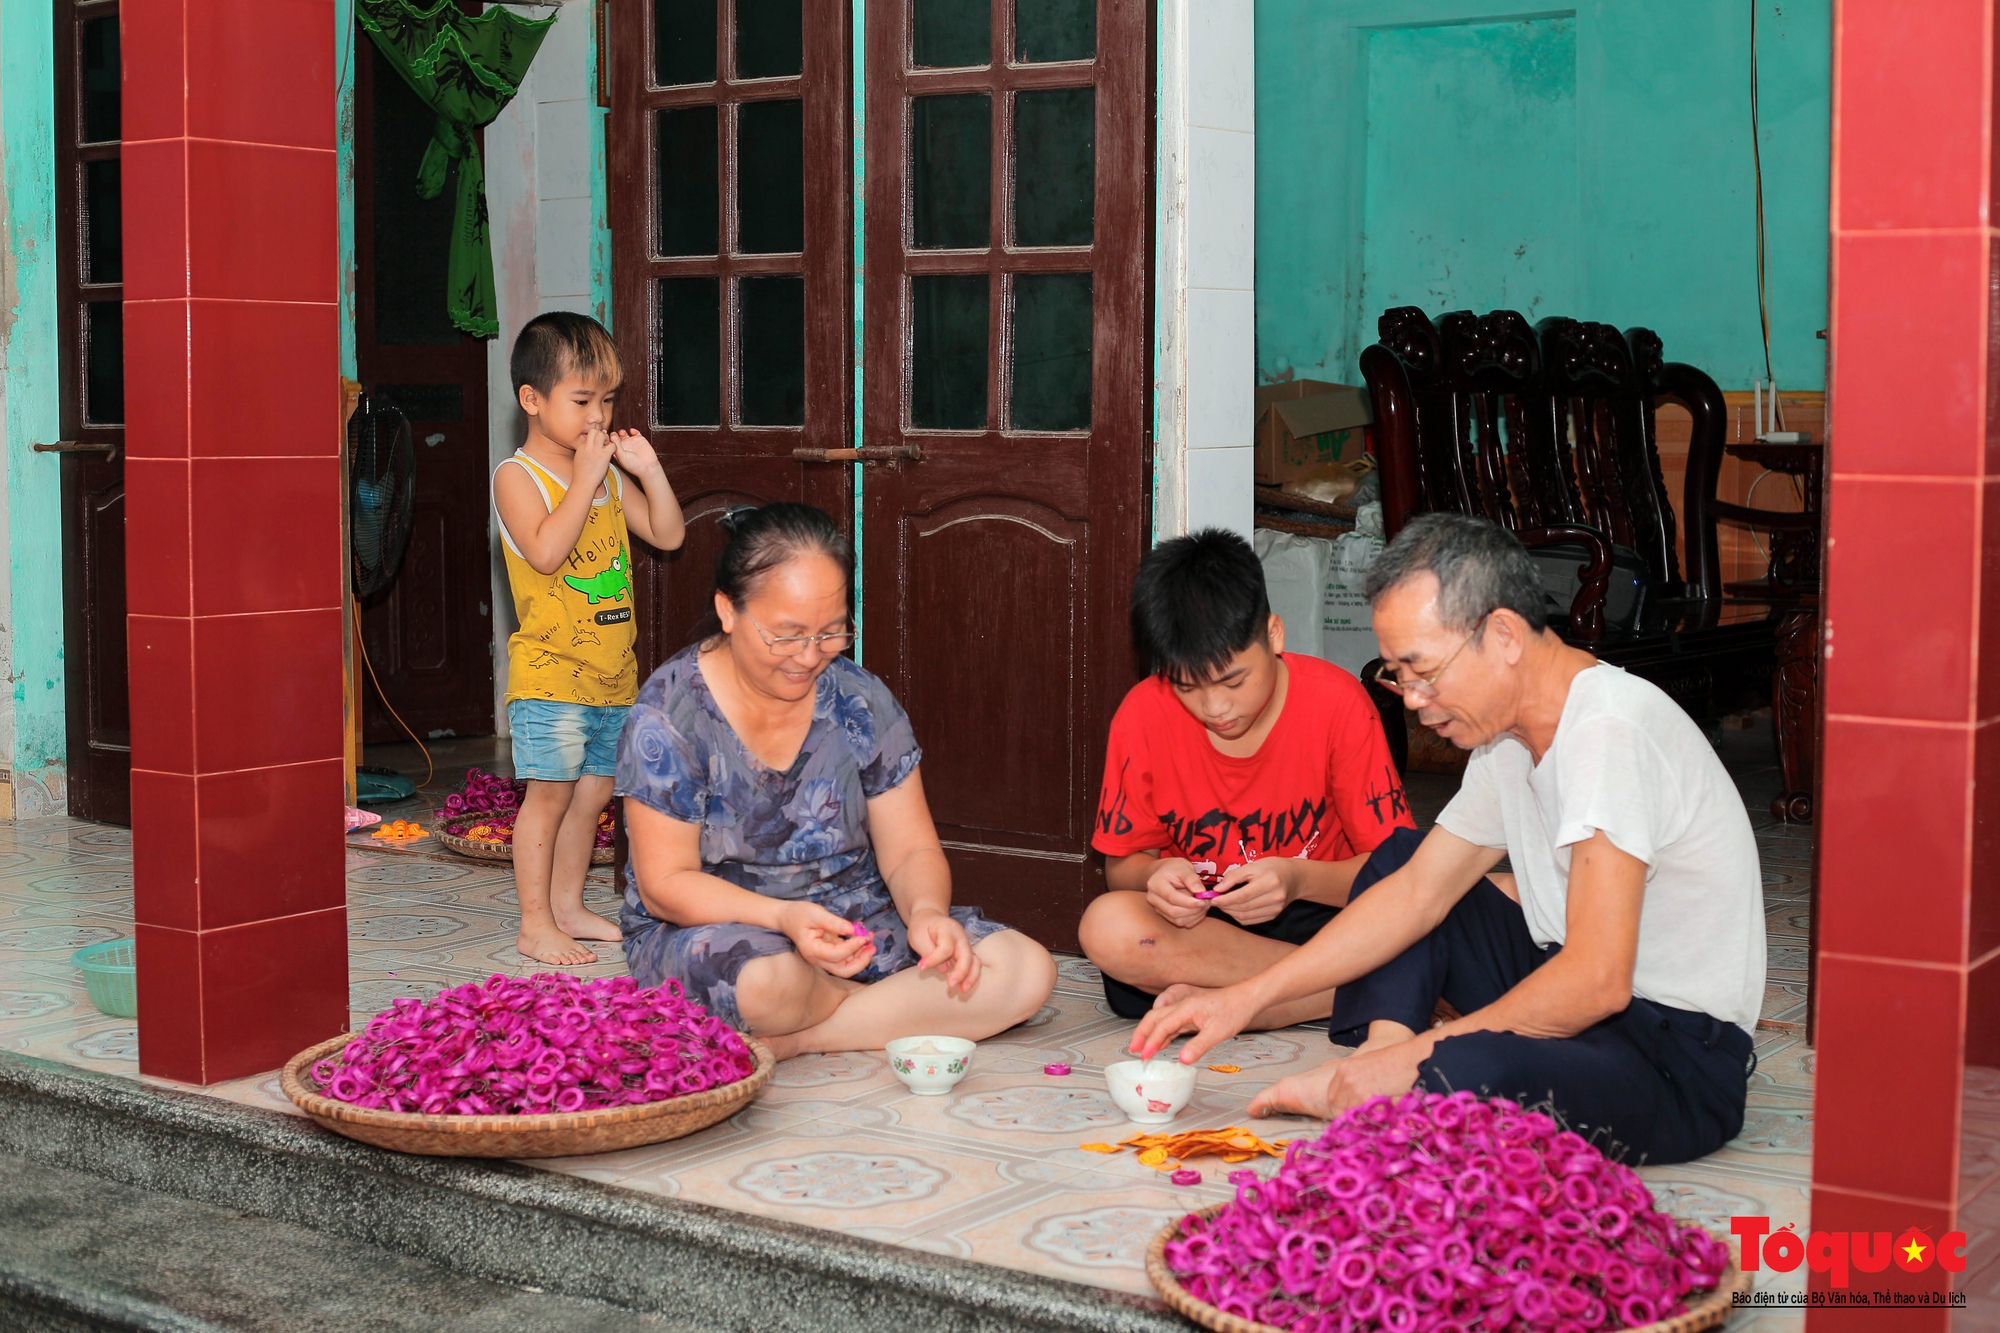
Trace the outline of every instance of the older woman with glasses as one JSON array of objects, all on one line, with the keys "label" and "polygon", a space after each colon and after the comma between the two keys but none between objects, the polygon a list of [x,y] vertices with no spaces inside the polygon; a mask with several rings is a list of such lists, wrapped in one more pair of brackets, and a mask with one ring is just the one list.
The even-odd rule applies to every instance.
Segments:
[{"label": "older woman with glasses", "polygon": [[950,872],[921,787],[920,750],[906,714],[882,682],[842,655],[851,643],[851,549],[826,513],[805,505],[777,504],[729,514],[715,578],[713,632],[660,666],[641,690],[621,736],[616,779],[631,845],[621,926],[631,972],[644,985],[676,977],[690,996],[766,1042],[780,1059],[805,1053],[877,1048],[898,1035],[932,1034],[982,1039],[1033,1016],[1052,992],[1056,967],[1040,944],[951,900]]}]

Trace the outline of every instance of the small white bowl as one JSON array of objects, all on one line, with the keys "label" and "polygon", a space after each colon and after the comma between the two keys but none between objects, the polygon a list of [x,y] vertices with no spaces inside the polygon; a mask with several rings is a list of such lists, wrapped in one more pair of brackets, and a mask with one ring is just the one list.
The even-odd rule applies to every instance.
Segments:
[{"label": "small white bowl", "polygon": [[912,1036],[890,1040],[885,1048],[892,1071],[915,1095],[943,1095],[964,1077],[970,1065],[976,1043],[967,1039],[943,1036]]},{"label": "small white bowl", "polygon": [[1143,1124],[1163,1124],[1172,1120],[1190,1101],[1197,1079],[1197,1069],[1173,1059],[1157,1058],[1151,1061],[1130,1060],[1110,1064],[1104,1071],[1109,1091],[1114,1101],[1132,1122]]}]

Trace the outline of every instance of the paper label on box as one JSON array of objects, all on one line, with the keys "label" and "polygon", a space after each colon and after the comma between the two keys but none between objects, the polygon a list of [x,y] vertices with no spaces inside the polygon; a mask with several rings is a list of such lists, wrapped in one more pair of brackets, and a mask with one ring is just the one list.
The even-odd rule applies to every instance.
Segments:
[{"label": "paper label on box", "polygon": [[1282,461],[1287,467],[1307,468],[1323,464],[1347,461],[1349,441],[1354,441],[1359,432],[1353,428],[1310,436],[1286,438],[1280,447]]},{"label": "paper label on box", "polygon": [[1382,539],[1351,532],[1331,542],[1328,570],[1321,601],[1321,655],[1357,675],[1379,652],[1372,626],[1372,611],[1363,592],[1368,571],[1384,546]]}]

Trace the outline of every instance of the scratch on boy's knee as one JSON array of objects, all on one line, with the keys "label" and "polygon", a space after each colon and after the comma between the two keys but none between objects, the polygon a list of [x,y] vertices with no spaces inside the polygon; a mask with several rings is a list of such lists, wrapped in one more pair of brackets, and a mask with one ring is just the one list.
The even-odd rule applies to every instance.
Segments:
[{"label": "scratch on boy's knee", "polygon": [[1138,944],[1142,947],[1151,947],[1157,944],[1156,938],[1149,936],[1144,936],[1139,939]]}]

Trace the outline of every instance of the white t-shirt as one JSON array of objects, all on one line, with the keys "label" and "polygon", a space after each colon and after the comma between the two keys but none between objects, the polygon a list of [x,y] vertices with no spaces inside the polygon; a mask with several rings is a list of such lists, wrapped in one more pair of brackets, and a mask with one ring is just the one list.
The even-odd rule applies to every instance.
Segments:
[{"label": "white t-shirt", "polygon": [[1538,946],[1564,942],[1571,847],[1602,831],[1616,847],[1648,866],[1632,992],[1641,998],[1736,1023],[1752,1034],[1761,1011],[1766,967],[1765,919],[1758,852],[1742,798],[1710,744],[1690,717],[1659,688],[1616,667],[1599,664],[1575,676],[1552,743],[1538,765],[1523,742],[1507,736],[1481,747],[1470,757],[1460,791],[1438,818],[1439,825],[1475,845],[1507,849],[1528,927]]}]

